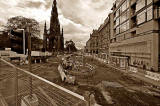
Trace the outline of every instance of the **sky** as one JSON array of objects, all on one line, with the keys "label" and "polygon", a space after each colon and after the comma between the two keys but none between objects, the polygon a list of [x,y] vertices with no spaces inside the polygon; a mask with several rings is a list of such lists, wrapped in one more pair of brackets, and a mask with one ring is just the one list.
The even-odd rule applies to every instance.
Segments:
[{"label": "sky", "polygon": [[[107,17],[110,12],[111,12],[111,8],[114,2],[114,0],[57,0],[57,2],[59,17],[60,23],[64,30],[64,36],[65,40],[73,40],[78,48],[83,48],[83,45],[84,47],[86,42],[89,38],[90,34],[91,33],[93,29],[98,29],[98,28],[104,21]],[[35,19],[40,23],[41,33],[41,37],[43,33],[43,27],[46,20],[47,24],[48,29],[49,28],[51,12],[51,8],[52,6],[53,0],[0,0],[0,26],[6,24],[8,19],[15,16],[22,16]]]}]

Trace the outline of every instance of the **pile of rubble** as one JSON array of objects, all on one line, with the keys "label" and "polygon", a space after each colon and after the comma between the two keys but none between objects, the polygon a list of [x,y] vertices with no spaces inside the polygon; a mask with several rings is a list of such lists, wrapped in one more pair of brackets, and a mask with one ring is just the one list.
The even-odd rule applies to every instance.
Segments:
[{"label": "pile of rubble", "polygon": [[72,82],[74,84],[76,79],[76,81],[81,81],[79,80],[84,79],[93,76],[95,73],[95,68],[89,64],[85,63],[87,64],[85,64],[79,61],[77,61],[75,56],[71,55],[65,57],[64,58],[63,56],[62,61],[58,69],[62,79],[62,81],[68,82]]}]

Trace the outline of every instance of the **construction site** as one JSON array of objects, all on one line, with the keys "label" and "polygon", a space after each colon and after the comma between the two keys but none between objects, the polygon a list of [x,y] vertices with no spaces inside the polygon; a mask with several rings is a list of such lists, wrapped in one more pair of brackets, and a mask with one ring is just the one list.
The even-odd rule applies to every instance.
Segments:
[{"label": "construction site", "polygon": [[[7,17],[6,11],[0,13],[4,19],[0,19],[0,106],[160,106],[160,39],[159,35],[160,33],[160,11],[159,0],[110,0],[110,2],[103,0],[97,2],[96,0],[88,0],[86,3],[81,0],[28,0],[11,0],[8,7],[7,1],[0,0],[0,7],[7,8],[14,4],[12,9],[18,12]],[[100,15],[108,16],[97,30],[94,28],[101,23],[96,20],[102,20]],[[6,25],[1,25],[2,20],[7,22]],[[110,13],[108,7],[113,3]],[[3,26],[4,30],[1,30],[1,26]],[[23,17],[22,15],[18,13],[24,13]],[[90,38],[87,42],[86,38]],[[21,7],[22,11],[19,11]],[[67,7],[65,6],[69,3]],[[14,17],[9,17],[13,15]]]},{"label": "construction site", "polygon": [[[100,62],[96,61],[92,58],[86,56],[75,54],[65,55],[52,56],[48,57],[46,62],[34,62],[30,65],[26,64],[21,64],[20,61],[15,60],[11,60],[8,58],[1,57],[0,64],[0,85],[1,106],[62,106],[112,106],[110,105],[117,106],[128,106],[133,104],[136,106],[160,106],[160,86],[157,86],[139,79],[132,76],[127,73],[121,72]],[[32,70],[32,73],[29,71]]]}]

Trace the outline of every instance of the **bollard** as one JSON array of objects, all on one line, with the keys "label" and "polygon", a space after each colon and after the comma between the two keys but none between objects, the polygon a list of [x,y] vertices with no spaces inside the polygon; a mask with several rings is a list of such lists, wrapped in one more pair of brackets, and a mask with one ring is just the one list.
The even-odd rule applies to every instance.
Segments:
[{"label": "bollard", "polygon": [[48,62],[48,59],[46,59],[46,62]]},{"label": "bollard", "polygon": [[35,65],[37,62],[35,58],[35,60]]}]

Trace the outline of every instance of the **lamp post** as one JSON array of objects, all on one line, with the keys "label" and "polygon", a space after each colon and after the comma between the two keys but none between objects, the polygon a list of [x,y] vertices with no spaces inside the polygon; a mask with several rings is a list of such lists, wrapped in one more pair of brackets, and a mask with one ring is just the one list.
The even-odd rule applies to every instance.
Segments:
[{"label": "lamp post", "polygon": [[[31,55],[31,31],[30,27],[27,27],[28,37],[28,58],[29,66],[29,70],[32,74],[32,68],[31,64],[32,60]],[[30,97],[32,100],[32,77],[30,75],[29,79],[30,85]]]}]

